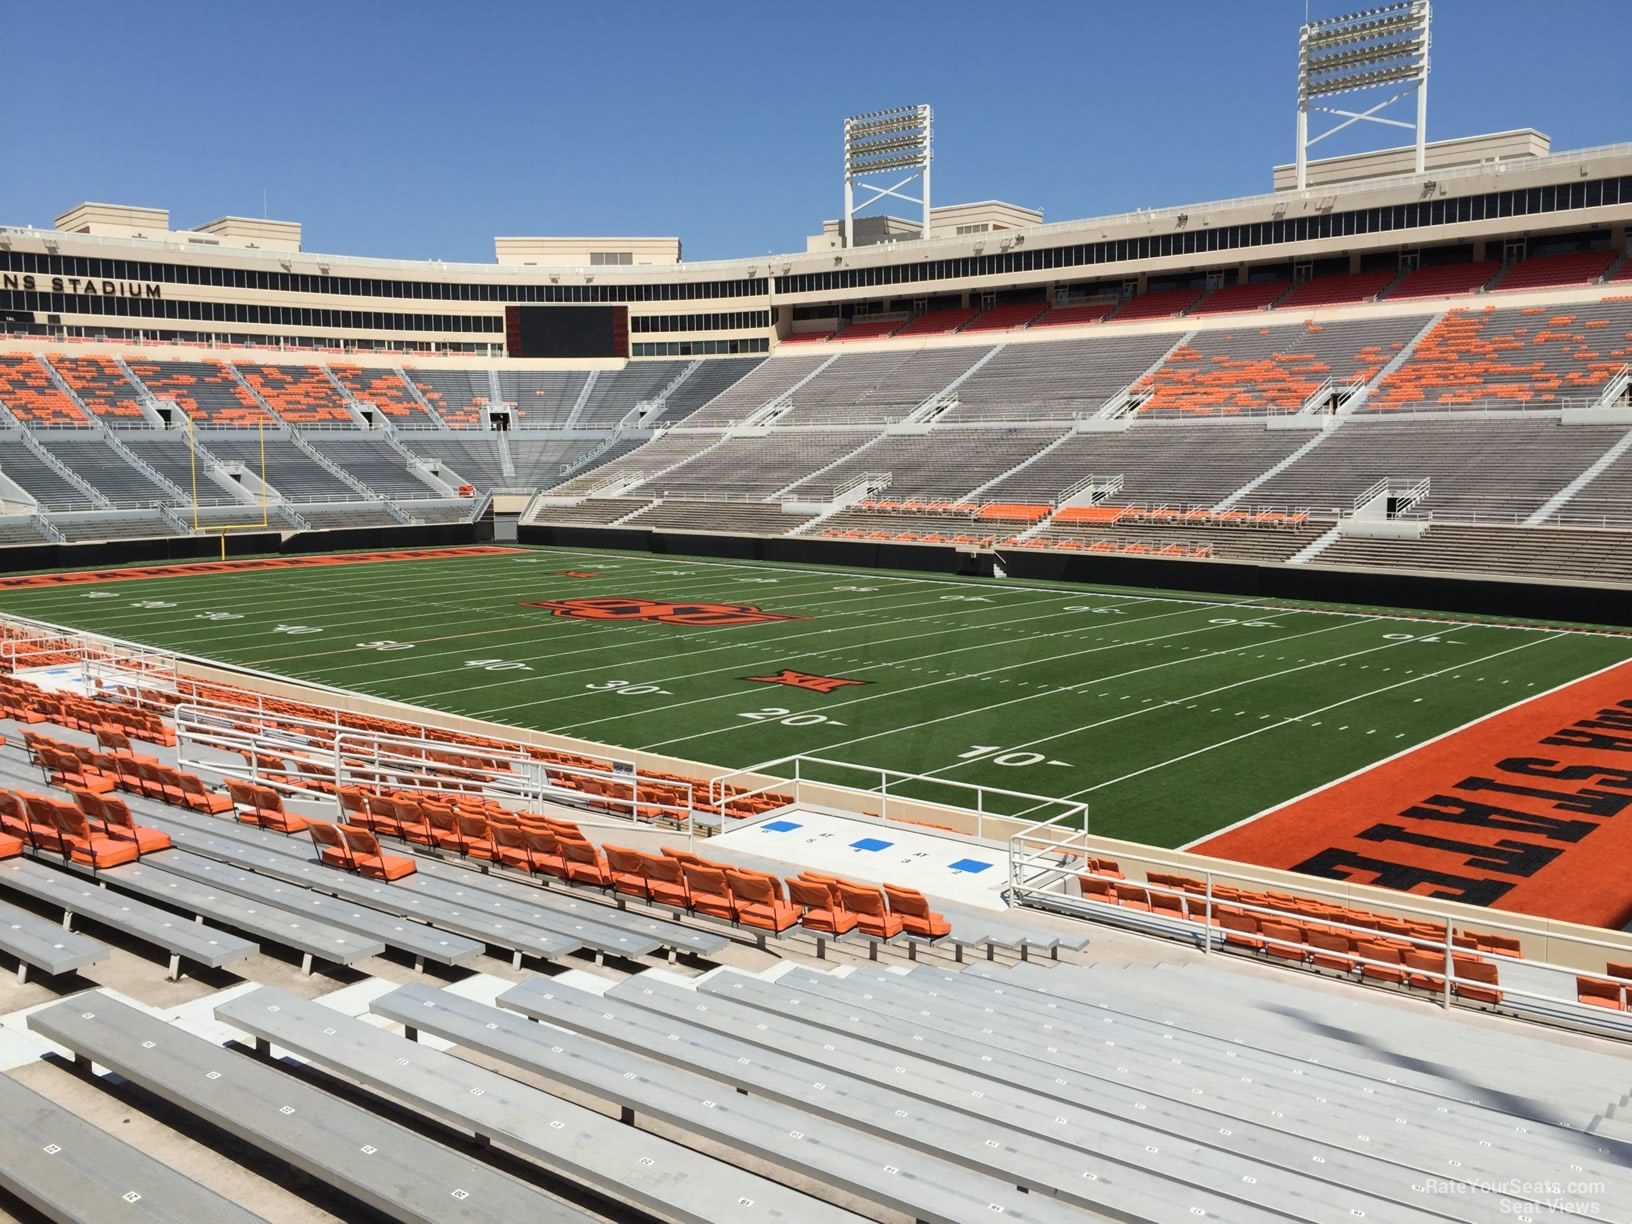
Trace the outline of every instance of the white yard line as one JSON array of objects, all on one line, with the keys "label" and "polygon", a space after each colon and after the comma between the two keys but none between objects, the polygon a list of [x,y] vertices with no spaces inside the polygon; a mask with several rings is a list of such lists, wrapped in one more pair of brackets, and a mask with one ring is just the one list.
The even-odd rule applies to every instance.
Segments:
[{"label": "white yard line", "polygon": [[[1210,752],[1301,721],[1307,718],[1446,674],[1467,663],[1456,663],[1434,672],[1425,673],[1307,711],[1177,756],[1163,762],[1147,766],[1116,778],[1106,780],[1063,797],[1067,799],[1074,799],[1093,792]],[[1473,662],[1481,663],[1557,639],[1556,637],[1535,638],[1479,658]]]},{"label": "white yard line", "polygon": [[[942,722],[1034,700],[1038,698],[1076,690],[1087,685],[1107,682],[1151,671],[1203,661],[1258,647],[1259,643],[1248,643],[1241,646],[1175,659],[1122,673],[1090,678],[1072,685],[1056,687],[984,706],[964,709],[940,717],[886,729],[869,735],[843,740],[811,749],[807,755],[825,755],[838,748],[888,735],[900,734]],[[815,712],[827,713],[833,710],[870,701],[878,701],[951,683],[960,683],[1024,667],[1202,633],[1215,632],[1228,626],[1209,625],[1150,638],[1125,641],[1026,661],[963,676],[946,678],[907,688],[815,707]],[[726,734],[760,724],[738,724],[715,728],[641,747],[648,750],[694,739]],[[1285,641],[1351,627],[1346,622],[1279,639]],[[1153,620],[1184,613],[1180,611],[1141,619]],[[984,643],[967,649],[990,649],[990,643]]]},{"label": "white yard line", "polygon": [[1194,839],[1179,848],[1186,850],[1318,794],[1438,742],[1472,728],[1531,702],[1545,698],[1624,666],[1631,660],[1619,660],[1585,675],[1567,680],[1540,693],[1525,697],[1372,762],[1249,816]]}]

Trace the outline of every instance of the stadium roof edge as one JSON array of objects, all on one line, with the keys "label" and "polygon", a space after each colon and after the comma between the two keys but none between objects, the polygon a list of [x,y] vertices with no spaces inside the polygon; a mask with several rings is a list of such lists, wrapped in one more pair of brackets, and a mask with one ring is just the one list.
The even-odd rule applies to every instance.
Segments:
[{"label": "stadium roof edge", "polygon": [[[1632,141],[1500,162],[1451,167],[1416,175],[1393,175],[1337,183],[1295,191],[1266,191],[1259,194],[1061,221],[1010,230],[994,236],[1016,244],[1037,237],[1056,237],[1134,221],[1157,221],[1200,216],[1207,225],[1218,223],[1210,215],[1227,210],[1278,209],[1295,202],[1332,201],[1381,190],[1402,189],[1501,175],[1509,172],[1542,173],[1597,159],[1632,158]],[[712,261],[684,261],[671,266],[671,272],[752,274],[769,273],[776,264],[836,258],[849,262],[910,253],[924,257],[969,247],[971,235],[900,241],[818,255],[793,251]],[[640,266],[546,267],[369,257],[301,252],[296,256],[304,262],[382,269],[532,276],[544,271],[619,279],[625,276],[650,277],[652,268]],[[27,226],[0,226],[0,241],[11,235],[50,239],[57,236],[77,242],[160,251],[198,251],[194,245],[171,239],[139,239],[64,232]],[[234,256],[276,263],[291,253],[239,248]],[[990,242],[994,234],[973,236]]]}]

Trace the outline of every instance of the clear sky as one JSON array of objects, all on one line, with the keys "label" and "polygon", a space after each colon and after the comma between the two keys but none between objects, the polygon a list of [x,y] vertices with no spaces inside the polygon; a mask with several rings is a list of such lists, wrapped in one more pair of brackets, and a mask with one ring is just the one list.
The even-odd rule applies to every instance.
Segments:
[{"label": "clear sky", "polygon": [[[841,119],[847,114],[927,100],[936,109],[935,203],[997,198],[1044,210],[1048,221],[1267,191],[1271,165],[1293,158],[1296,43],[1305,0],[1034,0],[1030,3],[796,4],[728,0],[468,1],[290,0],[275,5],[93,0],[54,7],[6,57],[7,122],[0,124],[0,224],[49,225],[54,214],[84,199],[170,208],[176,228],[240,213],[284,218],[302,221],[307,251],[489,263],[494,234],[680,235],[689,260],[803,250],[803,238],[841,210]],[[1632,139],[1632,79],[1624,69],[1629,0],[1436,0],[1429,119],[1430,140],[1534,125],[1565,149]],[[1363,8],[1365,0],[1309,0],[1315,17]],[[1344,134],[1318,147],[1321,155],[1366,147]],[[1404,131],[1374,128],[1365,140],[1400,144]],[[20,28],[22,0],[7,0],[9,27]]]}]

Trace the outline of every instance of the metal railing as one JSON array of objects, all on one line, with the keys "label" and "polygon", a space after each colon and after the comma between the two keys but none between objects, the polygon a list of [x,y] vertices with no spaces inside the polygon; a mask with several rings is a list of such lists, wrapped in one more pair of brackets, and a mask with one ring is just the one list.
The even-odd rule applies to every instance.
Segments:
[{"label": "metal railing", "polygon": [[[842,795],[851,814],[880,820],[924,824],[935,809],[952,809],[961,815],[974,817],[975,837],[985,838],[987,818],[1012,820],[993,805],[996,800],[1011,800],[1029,810],[1056,810],[1055,821],[1079,819],[1086,824],[1088,803],[873,766],[797,754],[719,773],[709,779],[709,800],[716,806],[761,796],[788,797],[795,803],[819,802]],[[926,796],[923,791],[949,792],[965,802],[952,803]],[[858,785],[820,777],[824,773],[857,780]],[[866,809],[877,805],[877,813]]]},{"label": "metal railing", "polygon": [[[1108,846],[1065,813],[1015,833],[1009,839],[1009,897],[1019,904],[1197,945],[1205,954],[1240,953],[1304,972],[1326,967],[1356,981],[1387,981],[1452,1005],[1491,1007],[1524,1019],[1568,1024],[1632,1041],[1632,1019],[1580,1003],[1575,991],[1576,977],[1606,978],[1609,961],[1632,958],[1632,934],[1605,931],[1601,937],[1560,929],[1556,923],[1446,901],[1430,909],[1411,895],[1360,884],[1339,887],[1313,877],[1290,884],[1284,872],[1270,877],[1249,863],[1222,867],[1190,855],[1118,843]],[[1355,941],[1344,952],[1261,931],[1263,921],[1293,927],[1313,925]],[[1432,959],[1415,965],[1379,958],[1355,945],[1381,939],[1403,943]],[[1121,873],[1145,874],[1142,880],[1094,872],[1089,859],[1112,858]],[[1118,905],[1118,885],[1145,892],[1144,907]],[[1103,881],[1108,899],[1095,899],[1082,891],[1088,880]],[[1504,952],[1474,937],[1498,936],[1517,945]],[[1495,966],[1494,981],[1469,974],[1474,963]],[[1364,915],[1390,925],[1359,925],[1342,914]],[[1186,880],[1185,885],[1150,881],[1151,873]],[[1234,921],[1237,915],[1252,916],[1252,926]],[[1246,899],[1246,892],[1275,904]]]}]

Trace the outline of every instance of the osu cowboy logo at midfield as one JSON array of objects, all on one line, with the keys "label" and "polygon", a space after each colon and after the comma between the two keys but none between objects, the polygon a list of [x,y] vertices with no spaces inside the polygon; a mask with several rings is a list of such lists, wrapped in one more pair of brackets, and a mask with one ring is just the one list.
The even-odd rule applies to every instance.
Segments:
[{"label": "osu cowboy logo at midfield", "polygon": [[825,694],[831,693],[842,687],[870,683],[864,680],[816,675],[783,668],[778,674],[744,677],[746,681],[784,685]]},{"label": "osu cowboy logo at midfield", "polygon": [[556,616],[596,620],[631,621],[699,626],[732,626],[807,619],[809,618],[767,612],[750,605],[705,602],[656,600],[646,598],[606,596],[526,602],[522,606],[552,609]]}]

